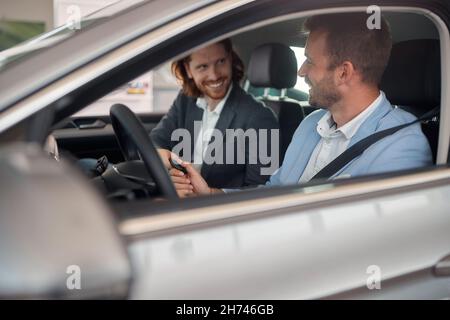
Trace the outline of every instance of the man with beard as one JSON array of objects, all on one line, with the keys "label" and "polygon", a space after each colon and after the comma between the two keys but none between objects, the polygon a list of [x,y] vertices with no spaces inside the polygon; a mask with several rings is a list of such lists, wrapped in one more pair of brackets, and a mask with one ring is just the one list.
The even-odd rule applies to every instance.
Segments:
[{"label": "man with beard", "polygon": [[[366,22],[368,17],[365,13],[348,13],[344,14],[322,15],[309,18],[305,23],[305,28],[309,33],[305,49],[306,60],[298,71],[299,76],[304,77],[310,88],[310,104],[321,108],[304,119],[298,127],[288,148],[282,165],[265,185],[281,185],[307,182],[346,150],[368,136],[386,129],[413,122],[416,118],[412,114],[392,106],[378,86],[389,59],[392,43],[389,27],[385,20],[381,19],[381,28],[372,30],[367,28]],[[433,164],[431,150],[418,122],[387,136],[371,145],[360,155],[354,158],[336,172],[327,178],[348,177],[421,167]],[[177,190],[192,189],[195,194],[208,194],[224,191],[211,188],[193,171],[190,163],[182,163],[188,173],[186,177],[174,170],[170,171]]]},{"label": "man with beard", "polygon": [[[196,172],[200,175],[213,187],[224,187],[233,188],[265,183],[273,171],[264,175],[263,167],[270,164],[260,159],[261,154],[270,155],[271,161],[275,161],[278,169],[278,145],[274,145],[272,150],[270,142],[273,130],[278,130],[278,125],[274,112],[240,89],[239,82],[243,76],[243,63],[237,54],[233,51],[231,41],[227,39],[200,49],[172,64],[172,71],[182,86],[182,90],[175,100],[169,111],[150,134],[166,167],[171,168],[169,160],[172,156],[171,151],[185,159],[193,160]],[[256,131],[256,140],[239,144],[236,139],[230,139],[226,132],[246,133],[248,129]],[[190,141],[178,141],[180,129],[189,135]],[[221,153],[216,162],[206,161],[213,152]],[[261,132],[269,135],[262,147],[259,142],[259,136]],[[248,144],[252,143],[263,150],[256,150],[256,154],[252,154]],[[221,133],[222,139],[213,137],[213,129]],[[212,152],[211,145],[217,143],[222,144]],[[182,156],[176,150],[180,145],[187,147],[181,150]],[[234,152],[230,157],[230,145]],[[268,151],[262,153],[258,151]],[[186,193],[182,191],[180,195]]]}]

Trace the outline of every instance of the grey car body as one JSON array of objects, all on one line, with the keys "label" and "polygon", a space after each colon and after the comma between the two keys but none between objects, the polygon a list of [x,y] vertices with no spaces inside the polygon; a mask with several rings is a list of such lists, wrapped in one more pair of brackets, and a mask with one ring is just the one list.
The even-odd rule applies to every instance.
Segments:
[{"label": "grey car body", "polygon": [[[448,298],[450,294],[450,270],[448,265],[450,250],[450,171],[447,167],[450,132],[450,75],[449,4],[443,1],[378,1],[382,11],[420,13],[432,21],[439,35],[441,50],[441,113],[436,166],[408,172],[302,185],[175,201],[107,202],[88,181],[66,163],[55,164],[36,146],[44,137],[38,129],[29,130],[37,121],[58,123],[86,105],[141,73],[220,37],[234,36],[239,44],[239,35],[270,24],[304,17],[315,13],[365,9],[370,3],[346,1],[145,1],[72,33],[51,46],[26,54],[3,67],[0,73],[0,131],[1,147],[0,297],[125,297],[135,299],[304,299],[327,298],[409,299]],[[69,289],[67,282],[72,264],[81,269],[81,290]]]}]

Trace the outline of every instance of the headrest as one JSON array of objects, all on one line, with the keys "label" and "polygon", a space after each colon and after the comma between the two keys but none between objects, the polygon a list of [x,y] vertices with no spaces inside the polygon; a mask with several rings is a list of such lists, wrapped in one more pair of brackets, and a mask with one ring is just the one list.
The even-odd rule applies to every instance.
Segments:
[{"label": "headrest", "polygon": [[380,86],[385,93],[389,101],[394,105],[411,107],[419,112],[414,112],[419,114],[440,105],[441,78],[440,73],[440,49],[438,40],[430,39],[422,39],[420,40],[412,40],[401,42],[394,44],[392,50],[389,62],[384,73]]},{"label": "headrest", "polygon": [[257,47],[252,53],[248,69],[248,78],[252,86],[257,87],[267,87],[279,89],[291,88],[296,84],[297,78],[297,61],[294,53],[288,46],[278,43],[270,43]]}]

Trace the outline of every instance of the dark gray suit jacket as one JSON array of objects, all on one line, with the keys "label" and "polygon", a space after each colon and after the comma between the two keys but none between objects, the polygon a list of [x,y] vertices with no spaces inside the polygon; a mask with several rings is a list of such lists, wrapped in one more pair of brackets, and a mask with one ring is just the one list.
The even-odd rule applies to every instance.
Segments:
[{"label": "dark gray suit jacket", "polygon": [[[218,163],[210,164],[202,163],[201,174],[209,186],[219,188],[233,188],[263,184],[271,175],[261,175],[260,167],[270,167],[270,165],[262,165],[259,156],[259,145],[257,158],[255,164],[251,164],[247,138],[245,148],[245,163],[237,164],[237,157],[239,152],[244,152],[243,148],[238,143],[234,143],[234,157],[233,164],[226,164],[227,146],[234,141],[227,141],[226,129],[241,129],[246,130],[251,128],[256,129],[279,129],[274,112],[262,103],[257,101],[250,95],[246,93],[235,83],[225,104],[216,125],[216,129],[220,130],[223,135],[223,147],[219,149],[223,151],[222,164]],[[150,136],[157,147],[172,150],[180,141],[171,141],[172,132],[176,129],[181,128],[187,129],[191,135],[191,153],[187,158],[187,155],[180,155],[186,160],[193,159],[195,141],[194,130],[194,121],[202,121],[203,110],[196,105],[196,98],[189,97],[180,92],[168,112],[151,132]],[[267,149],[271,155],[270,134],[267,138]]]}]

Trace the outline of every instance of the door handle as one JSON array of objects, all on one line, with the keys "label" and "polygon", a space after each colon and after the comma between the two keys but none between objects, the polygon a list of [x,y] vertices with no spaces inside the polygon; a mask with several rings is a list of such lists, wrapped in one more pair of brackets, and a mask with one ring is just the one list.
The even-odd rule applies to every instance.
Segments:
[{"label": "door handle", "polygon": [[446,276],[450,276],[450,255],[447,255],[447,256],[440,260],[434,267],[434,274],[437,276],[441,276],[445,277]]},{"label": "door handle", "polygon": [[107,124],[103,121],[98,119],[91,123],[87,123],[79,124],[77,125],[79,129],[83,130],[84,129],[97,129],[104,128],[106,125]]}]

